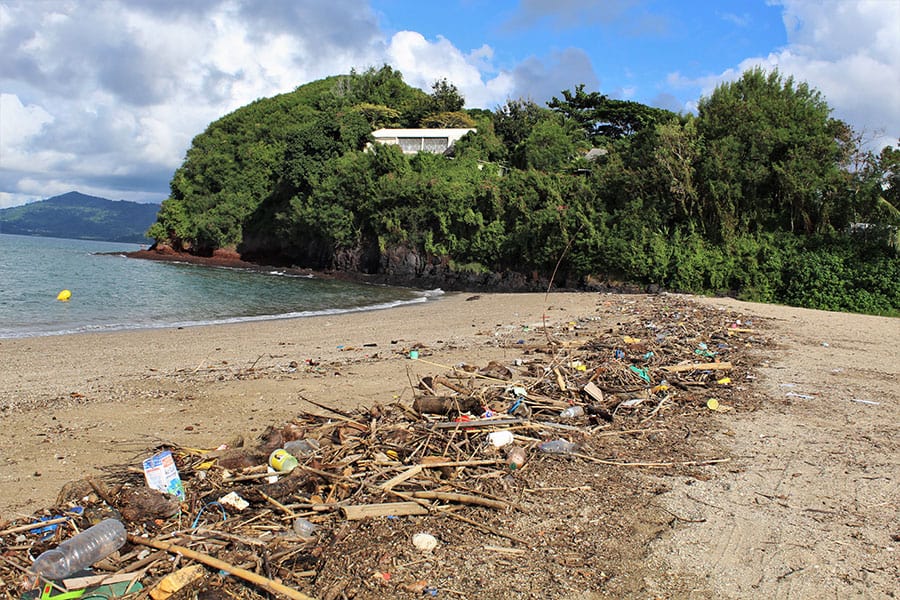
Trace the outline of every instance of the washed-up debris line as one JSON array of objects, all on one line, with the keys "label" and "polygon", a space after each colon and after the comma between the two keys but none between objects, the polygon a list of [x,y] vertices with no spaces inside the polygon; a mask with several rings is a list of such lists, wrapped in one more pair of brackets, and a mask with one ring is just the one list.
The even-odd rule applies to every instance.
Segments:
[{"label": "washed-up debris line", "polygon": [[[547,326],[528,325],[499,337],[501,345],[520,350],[516,359],[482,365],[444,365],[424,344],[396,353],[433,373],[411,382],[414,400],[343,411],[328,406],[328,398],[302,398],[310,409],[252,439],[237,437],[212,450],[169,445],[151,451],[171,450],[184,491],[183,499],[151,489],[140,463],[108,469],[103,477],[74,481],[61,490],[55,506],[28,518],[0,523],[0,588],[4,598],[55,597],[71,589],[89,589],[83,597],[226,598],[291,597],[295,598],[556,597],[578,590],[622,594],[638,584],[630,570],[641,558],[624,551],[679,521],[692,522],[650,506],[666,486],[647,482],[641,472],[707,477],[728,460],[697,433],[723,412],[754,407],[752,366],[761,358],[757,348],[771,347],[762,327],[730,311],[701,306],[679,296],[655,296],[606,305],[608,315]],[[111,517],[126,524],[128,543],[83,574],[28,592],[36,578],[27,571],[35,557],[92,524]]]}]

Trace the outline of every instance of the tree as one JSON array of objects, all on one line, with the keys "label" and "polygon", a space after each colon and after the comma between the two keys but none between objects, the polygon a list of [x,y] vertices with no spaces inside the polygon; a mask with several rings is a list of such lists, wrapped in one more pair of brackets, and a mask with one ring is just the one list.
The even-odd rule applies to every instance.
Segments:
[{"label": "tree", "polygon": [[598,92],[586,93],[584,84],[579,84],[573,93],[567,89],[562,92],[563,101],[555,97],[547,104],[550,108],[579,124],[595,146],[604,142],[630,136],[644,129],[675,118],[675,114],[667,110],[651,107],[637,102],[612,99]]},{"label": "tree", "polygon": [[425,128],[470,128],[475,127],[475,120],[464,112],[456,111],[452,112],[443,112],[430,115],[422,120],[421,126]]},{"label": "tree", "polygon": [[388,127],[399,127],[401,120],[401,114],[398,110],[382,105],[377,105],[369,103],[360,103],[350,108],[349,112],[357,113],[363,117],[369,125],[372,130]]},{"label": "tree", "polygon": [[430,96],[431,112],[436,113],[440,113],[457,112],[462,110],[465,104],[465,100],[455,85],[450,82],[445,78],[435,81],[432,85],[432,92]]},{"label": "tree", "polygon": [[508,148],[512,150],[526,139],[535,125],[539,122],[549,117],[550,111],[529,100],[509,100],[502,106],[498,107],[494,113],[494,130]]},{"label": "tree", "polygon": [[511,164],[518,168],[526,168],[527,162],[525,155],[525,143],[537,124],[553,117],[553,113],[549,110],[527,100],[510,100],[496,110],[494,118],[494,129],[506,148],[506,153]]},{"label": "tree", "polygon": [[570,122],[568,128],[562,119],[546,119],[536,124],[522,145],[524,151],[525,167],[545,171],[561,171],[573,161],[577,155],[577,151],[582,144],[578,144],[583,137],[580,130],[578,130]]},{"label": "tree", "polygon": [[706,215],[715,215],[712,224],[724,238],[741,231],[782,230],[810,233],[828,228],[828,210],[840,184],[840,165],[842,149],[837,139],[841,129],[840,123],[829,117],[830,109],[819,92],[804,83],[796,84],[792,77],[784,78],[776,70],[767,74],[759,67],[744,73],[739,80],[719,85],[710,97],[700,99],[697,128],[705,146],[704,158],[699,163],[700,178],[704,180],[702,195]]}]

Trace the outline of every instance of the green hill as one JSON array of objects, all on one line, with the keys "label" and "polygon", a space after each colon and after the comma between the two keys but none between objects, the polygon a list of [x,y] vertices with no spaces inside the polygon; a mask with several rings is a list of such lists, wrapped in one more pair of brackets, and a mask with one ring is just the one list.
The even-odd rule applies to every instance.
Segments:
[{"label": "green hill", "polygon": [[150,226],[155,222],[160,205],[111,200],[87,195],[75,191],[25,205],[0,210],[0,233],[49,237],[126,242],[143,244],[149,241],[145,234]]},{"label": "green hill", "polygon": [[[789,76],[753,68],[701,100],[696,115],[672,112],[588,91],[580,84],[543,106],[527,100],[511,100],[494,110],[464,109],[464,100],[447,80],[435,82],[431,95],[405,84],[400,73],[387,66],[311,82],[282,95],[258,100],[216,120],[195,137],[149,232],[161,246],[206,257],[218,250],[236,251],[244,260],[364,274],[423,287],[479,289],[620,286],[736,295],[749,300],[882,314],[900,313],[900,150],[888,147],[878,154],[864,150],[849,125],[833,118],[822,94]],[[372,131],[393,128],[474,128],[454,145],[452,153],[406,152],[400,146],[375,143]]]}]

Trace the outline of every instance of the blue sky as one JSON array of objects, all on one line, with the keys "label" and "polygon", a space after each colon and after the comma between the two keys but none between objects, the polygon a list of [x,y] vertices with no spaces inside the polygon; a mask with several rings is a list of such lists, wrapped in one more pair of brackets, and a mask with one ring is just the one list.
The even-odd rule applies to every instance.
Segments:
[{"label": "blue sky", "polygon": [[322,77],[388,63],[403,73],[406,82],[428,91],[435,80],[446,77],[461,90],[469,107],[495,108],[511,98],[528,98],[542,103],[583,82],[589,90],[683,112],[694,111],[699,98],[756,65],[804,80],[823,93],[835,116],[849,122],[876,149],[900,139],[900,0],[449,0],[441,2],[422,0],[175,0],[0,0],[0,193],[0,209],[74,190],[115,199],[158,202],[166,197],[172,172],[180,165],[192,138],[217,118],[257,98],[275,95]]}]

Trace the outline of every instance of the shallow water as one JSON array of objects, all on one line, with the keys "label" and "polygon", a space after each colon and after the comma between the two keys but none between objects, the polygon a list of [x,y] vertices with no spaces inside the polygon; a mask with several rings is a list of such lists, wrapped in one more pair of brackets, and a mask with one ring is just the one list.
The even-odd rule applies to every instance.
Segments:
[{"label": "shallow water", "polygon": [[[391,307],[409,303],[423,302],[440,294],[440,290],[430,291],[362,284],[286,274],[281,271],[262,272],[133,259],[115,253],[139,250],[139,245],[0,234],[0,338],[8,338],[96,331],[182,326],[316,315]],[[57,295],[64,289],[72,291],[69,302],[56,301]]]}]

